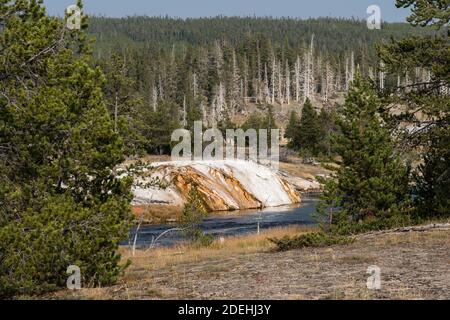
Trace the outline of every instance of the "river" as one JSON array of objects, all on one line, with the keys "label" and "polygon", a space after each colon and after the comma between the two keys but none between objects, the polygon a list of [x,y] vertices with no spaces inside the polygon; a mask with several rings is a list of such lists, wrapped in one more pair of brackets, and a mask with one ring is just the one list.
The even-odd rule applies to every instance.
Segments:
[{"label": "river", "polygon": [[[318,199],[317,197],[304,197],[300,205],[272,208],[268,208],[256,211],[252,211],[223,213],[219,215],[213,214],[203,221],[201,228],[205,233],[210,234],[217,238],[222,237],[241,235],[257,232],[258,221],[261,230],[278,227],[283,227],[297,225],[311,225],[315,223],[311,216],[315,211]],[[136,248],[148,248],[152,243],[153,239],[155,239],[163,233],[178,226],[175,224],[166,224],[162,225],[146,225],[140,227],[136,243]],[[157,242],[155,246],[171,246],[176,244],[182,240],[180,233],[176,231],[171,231],[163,235]],[[130,233],[130,239],[128,243],[123,243],[126,245],[133,243],[136,232],[136,227]]]}]

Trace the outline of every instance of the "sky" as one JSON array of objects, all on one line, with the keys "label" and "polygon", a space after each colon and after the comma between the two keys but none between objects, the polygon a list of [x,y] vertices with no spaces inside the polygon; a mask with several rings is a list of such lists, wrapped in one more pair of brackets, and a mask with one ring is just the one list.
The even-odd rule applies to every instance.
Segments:
[{"label": "sky", "polygon": [[[122,17],[135,15],[166,16],[186,18],[191,17],[207,17],[220,15],[231,16],[266,16],[303,18],[328,16],[349,18],[353,17],[366,18],[370,15],[365,12],[370,5],[378,5],[381,9],[382,20],[390,22],[404,22],[409,10],[395,8],[395,0],[84,0],[85,6],[85,13],[113,17]],[[75,0],[43,0],[48,12],[52,15],[62,16],[66,7],[77,2]]]}]

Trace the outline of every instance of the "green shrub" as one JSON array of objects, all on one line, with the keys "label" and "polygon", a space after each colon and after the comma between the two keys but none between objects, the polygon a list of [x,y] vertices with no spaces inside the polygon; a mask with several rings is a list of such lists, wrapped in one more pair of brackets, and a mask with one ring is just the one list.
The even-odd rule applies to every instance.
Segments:
[{"label": "green shrub", "polygon": [[22,219],[11,222],[0,228],[0,297],[8,297],[13,295],[32,294],[39,294],[65,287],[68,276],[66,270],[71,264],[80,267],[82,287],[113,284],[127,265],[120,265],[121,257],[117,250],[120,241],[126,238],[129,229],[128,202],[112,200],[96,208],[90,208],[82,207],[66,196],[58,196],[42,200],[42,209],[38,212],[29,209],[25,212],[21,212]]},{"label": "green shrub", "polygon": [[399,213],[389,217],[383,219],[378,217],[367,218],[358,222],[347,221],[345,220],[340,220],[333,225],[332,225],[330,230],[333,234],[342,235],[352,235],[370,232],[374,231],[378,231],[409,226],[418,222],[405,212],[401,214]]},{"label": "green shrub", "polygon": [[213,245],[214,240],[213,236],[207,235],[201,230],[200,225],[208,213],[206,207],[202,198],[197,189],[196,185],[193,184],[189,192],[187,200],[185,206],[183,210],[181,219],[180,224],[180,228],[183,230],[182,233],[185,239],[191,242],[194,246],[199,247],[207,247]]},{"label": "green shrub", "polygon": [[214,237],[211,235],[206,234],[201,230],[197,229],[199,230],[196,230],[194,238],[192,240],[192,244],[193,246],[198,248],[207,247],[211,247],[214,242]]},{"label": "green shrub", "polygon": [[279,239],[268,239],[276,245],[279,251],[285,251],[310,247],[324,247],[334,245],[345,244],[349,244],[354,242],[353,238],[345,236],[340,236],[328,234],[321,232],[314,232],[300,235],[295,237],[286,237]]}]

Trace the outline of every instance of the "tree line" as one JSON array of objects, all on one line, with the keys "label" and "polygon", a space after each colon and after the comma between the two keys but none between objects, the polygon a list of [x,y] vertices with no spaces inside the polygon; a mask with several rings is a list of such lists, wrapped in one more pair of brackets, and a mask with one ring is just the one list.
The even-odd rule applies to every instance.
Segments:
[{"label": "tree line", "polygon": [[[193,121],[202,120],[207,127],[222,127],[229,124],[238,116],[249,117],[249,105],[274,106],[302,106],[307,99],[325,106],[333,106],[335,100],[347,91],[357,71],[384,87],[400,82],[406,85],[412,81],[421,81],[430,75],[423,70],[405,71],[397,77],[387,77],[374,48],[375,41],[387,41],[390,37],[403,38],[414,33],[433,33],[427,29],[417,31],[407,24],[385,24],[382,30],[375,32],[368,30],[364,21],[325,18],[305,20],[261,18],[229,18],[189,19],[185,20],[168,18],[134,17],[119,19],[91,17],[89,32],[97,38],[94,57],[108,77],[105,90],[106,96],[110,102],[110,112],[116,118],[126,119],[119,128],[132,152],[167,153],[170,148],[169,134],[174,127],[191,128]],[[127,122],[130,128],[123,128]]]}]

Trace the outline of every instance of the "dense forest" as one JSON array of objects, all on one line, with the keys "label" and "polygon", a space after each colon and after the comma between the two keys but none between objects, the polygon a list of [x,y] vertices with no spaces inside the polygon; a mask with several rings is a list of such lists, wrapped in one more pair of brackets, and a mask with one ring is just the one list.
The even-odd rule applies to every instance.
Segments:
[{"label": "dense forest", "polygon": [[415,34],[430,34],[432,30],[425,28],[415,28],[406,23],[384,24],[381,30],[368,30],[365,21],[327,18],[305,20],[291,19],[222,17],[195,19],[181,19],[149,17],[130,17],[121,19],[90,17],[89,22],[89,31],[96,39],[95,58],[104,69],[109,79],[106,91],[112,113],[116,120],[116,124],[126,137],[130,151],[143,150],[147,152],[166,152],[170,149],[169,134],[176,127],[191,127],[194,120],[203,120],[205,126],[229,127],[237,117],[248,119],[249,105],[274,106],[286,105],[301,106],[308,99],[323,106],[333,106],[340,93],[346,92],[357,71],[370,78],[382,88],[389,85],[408,84],[414,81],[423,82],[432,75],[425,69],[405,70],[394,77],[384,74],[373,44],[387,42],[392,38],[400,39]]}]

